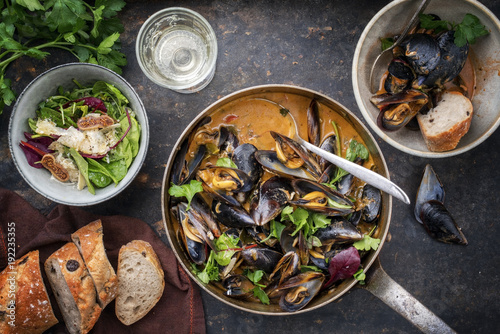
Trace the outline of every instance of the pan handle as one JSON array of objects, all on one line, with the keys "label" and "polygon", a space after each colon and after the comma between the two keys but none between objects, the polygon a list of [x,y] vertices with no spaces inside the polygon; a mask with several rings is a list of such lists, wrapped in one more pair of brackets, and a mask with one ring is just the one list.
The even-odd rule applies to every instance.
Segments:
[{"label": "pan handle", "polygon": [[456,333],[453,329],[448,326],[445,322],[432,312],[396,282],[385,272],[381,266],[378,256],[366,274],[365,285],[358,284],[358,287],[367,290],[405,318],[424,333]]}]

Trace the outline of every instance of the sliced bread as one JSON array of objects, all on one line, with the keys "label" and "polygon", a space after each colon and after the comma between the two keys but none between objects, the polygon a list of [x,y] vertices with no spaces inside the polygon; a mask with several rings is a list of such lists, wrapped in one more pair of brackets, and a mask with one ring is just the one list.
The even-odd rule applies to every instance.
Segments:
[{"label": "sliced bread", "polygon": [[148,242],[140,240],[134,240],[121,247],[119,254],[117,274],[119,284],[117,297],[115,303],[115,308],[116,314],[119,320],[126,325],[130,325],[136,322],[145,316],[156,304],[160,299],[163,293],[164,287],[164,273],[159,260],[153,248]]},{"label": "sliced bread", "polygon": [[32,334],[42,333],[54,325],[58,323],[58,321],[54,314],[50,300],[44,283],[41,274],[39,260],[39,251],[37,250],[28,253],[13,263],[8,265],[4,271],[0,274],[0,332],[5,334],[22,333],[28,333]]},{"label": "sliced bread", "polygon": [[84,260],[90,274],[94,282],[97,292],[99,305],[103,308],[116,297],[118,282],[117,276],[107,257],[103,241],[103,229],[101,220],[96,220],[81,228],[71,235],[72,240],[76,245],[80,253]]},{"label": "sliced bread", "polygon": [[471,101],[465,96],[459,92],[455,91],[444,92],[437,105],[425,114],[418,114],[417,118],[425,143],[430,151],[439,152],[451,150],[455,148],[461,139],[469,130],[473,113],[473,107]]},{"label": "sliced bread", "polygon": [[68,330],[71,334],[78,333],[87,333],[92,329],[99,317],[102,310],[97,301],[96,290],[93,281],[81,256],[76,246],[73,242],[69,242],[54,253],[45,261],[45,270],[51,286],[64,319],[65,324]]}]

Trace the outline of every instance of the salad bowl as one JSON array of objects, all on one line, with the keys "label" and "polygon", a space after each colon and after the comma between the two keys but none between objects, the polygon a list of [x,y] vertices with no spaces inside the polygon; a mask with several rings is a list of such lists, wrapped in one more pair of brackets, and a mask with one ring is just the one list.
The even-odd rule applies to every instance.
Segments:
[{"label": "salad bowl", "polygon": [[[134,179],[141,168],[146,156],[149,139],[149,128],[147,115],[142,101],[129,83],[118,74],[102,66],[86,63],[70,63],[55,67],[39,75],[21,93],[14,107],[10,118],[9,129],[9,147],[14,163],[24,180],[36,191],[50,200],[62,204],[74,206],[88,206],[97,204],[107,200],[117,195],[127,187]],[[112,182],[107,186],[100,188],[95,187],[95,194],[90,193],[86,188],[79,190],[75,184],[60,182],[54,179],[46,168],[33,168],[29,163],[20,145],[21,141],[26,141],[25,132],[30,132],[30,127],[27,120],[35,117],[39,104],[52,96],[57,95],[59,87],[68,92],[76,88],[75,80],[83,87],[92,87],[97,81],[102,81],[118,89],[128,100],[128,107],[132,111],[139,126],[140,137],[137,154],[131,163],[124,177],[116,184]]]}]

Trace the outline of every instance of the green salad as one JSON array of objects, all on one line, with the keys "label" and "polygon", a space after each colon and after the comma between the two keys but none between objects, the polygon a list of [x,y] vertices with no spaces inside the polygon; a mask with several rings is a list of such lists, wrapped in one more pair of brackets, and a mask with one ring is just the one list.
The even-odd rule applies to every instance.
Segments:
[{"label": "green salad", "polygon": [[24,133],[26,140],[22,140],[20,144],[30,165],[35,168],[45,168],[51,172],[53,178],[57,181],[74,184],[80,190],[86,188],[90,193],[95,194],[95,189],[109,186],[113,183],[118,184],[125,176],[139,150],[141,128],[136,118],[134,111],[130,108],[128,100],[119,89],[104,81],[99,81],[90,87],[84,87],[75,81],[76,88],[71,91],[64,91],[63,87],[58,88],[57,95],[52,96],[40,103],[36,112],[36,117],[28,119],[30,131]]}]

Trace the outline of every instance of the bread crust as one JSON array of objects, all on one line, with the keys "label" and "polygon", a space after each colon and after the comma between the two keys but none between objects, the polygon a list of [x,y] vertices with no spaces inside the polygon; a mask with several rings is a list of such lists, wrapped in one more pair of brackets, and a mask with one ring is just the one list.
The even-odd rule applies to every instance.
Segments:
[{"label": "bread crust", "polygon": [[[56,298],[64,318],[66,326],[71,333],[88,333],[93,327],[97,321],[100,315],[102,310],[97,302],[95,286],[84,262],[76,246],[73,242],[69,242],[54,253],[45,261],[45,270],[49,279],[52,288],[55,292]],[[69,310],[67,310],[62,298],[63,291],[60,286],[65,284],[67,285],[76,305],[78,312],[81,316],[81,321],[76,321],[69,316]],[[58,277],[54,275],[59,269],[65,282],[61,282]]]},{"label": "bread crust", "polygon": [[116,297],[118,285],[118,279],[114,269],[108,259],[103,242],[103,229],[101,220],[96,220],[86,225],[75,232],[71,236],[72,240],[77,246],[83,258],[95,285],[99,299],[99,305],[103,308],[107,305]]},{"label": "bread crust", "polygon": [[[425,115],[418,115],[417,118],[424,140],[429,150],[435,152],[440,152],[452,150],[457,146],[461,138],[469,131],[473,114],[473,107],[471,101],[461,93],[454,91],[443,94],[443,98],[447,94],[457,94],[463,97],[463,105],[459,106],[469,112],[467,117],[465,117],[462,121],[458,122],[448,129],[439,133],[436,135],[430,135],[427,130],[428,125],[427,116]],[[429,113],[433,113],[432,109]]]},{"label": "bread crust", "polygon": [[[15,309],[15,317],[14,326],[8,325],[9,317],[0,326],[1,333],[17,334],[26,333],[42,333],[51,327],[58,323],[58,321],[54,314],[53,309],[44,284],[41,274],[39,259],[39,250],[30,252],[13,263],[13,270],[9,265],[0,275],[0,282],[1,290],[0,305],[4,300],[10,301],[9,296],[3,294],[9,290],[10,283],[6,280],[14,274],[16,278]],[[0,306],[1,309],[8,304]]]}]

